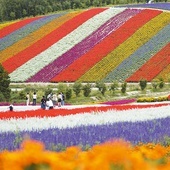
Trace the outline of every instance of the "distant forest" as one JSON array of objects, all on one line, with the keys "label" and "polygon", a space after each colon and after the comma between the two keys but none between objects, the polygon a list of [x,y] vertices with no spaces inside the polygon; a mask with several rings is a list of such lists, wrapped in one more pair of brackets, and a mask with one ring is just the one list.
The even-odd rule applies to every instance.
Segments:
[{"label": "distant forest", "polygon": [[0,0],[0,22],[19,19],[32,16],[43,15],[54,12],[59,11],[67,10],[71,9],[75,10],[76,9],[83,9],[91,7],[98,7],[110,5],[124,4],[135,3],[143,3],[147,1],[145,0]]}]

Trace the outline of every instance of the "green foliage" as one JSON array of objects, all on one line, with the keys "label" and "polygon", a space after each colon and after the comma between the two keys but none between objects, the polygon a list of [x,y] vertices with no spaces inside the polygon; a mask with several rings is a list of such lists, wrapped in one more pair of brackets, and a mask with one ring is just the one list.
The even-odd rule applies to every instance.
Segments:
[{"label": "green foliage", "polygon": [[161,90],[164,86],[164,84],[165,84],[163,79],[161,78],[158,80],[160,81],[159,83],[159,87]]},{"label": "green foliage", "polygon": [[10,99],[10,93],[11,91],[9,87],[10,83],[10,78],[8,74],[4,69],[2,65],[0,63],[0,93],[2,93],[6,101],[9,101]]},{"label": "green foliage", "polygon": [[58,91],[58,92],[62,92],[65,93],[67,86],[67,85],[63,83],[59,83],[57,87]]},{"label": "green foliage", "polygon": [[91,86],[88,82],[88,84],[84,85],[82,89],[83,89],[83,93],[85,97],[88,97],[90,95],[91,91]]},{"label": "green foliage", "polygon": [[159,85],[157,81],[153,81],[152,84],[153,89],[156,90],[158,86]]},{"label": "green foliage", "polygon": [[125,82],[121,84],[121,91],[123,94],[126,93],[127,83]]},{"label": "green foliage", "polygon": [[79,94],[80,94],[82,86],[82,84],[78,82],[75,82],[73,86],[73,90],[76,96],[77,98]]},{"label": "green foliage", "polygon": [[24,170],[50,170],[51,168],[49,167],[51,166],[46,163],[38,163],[40,164],[35,163],[37,164],[33,163],[29,165],[24,168]]},{"label": "green foliage", "polygon": [[53,90],[52,89],[48,87],[45,91],[44,96],[46,97],[51,93],[52,93]]},{"label": "green foliage", "polygon": [[110,87],[110,91],[112,91],[112,93],[115,93],[115,91],[118,87],[118,82],[113,82]]},{"label": "green foliage", "polygon": [[19,99],[21,99],[25,100],[25,93],[26,92],[22,91],[20,92],[19,93]]},{"label": "green foliage", "polygon": [[[124,4],[133,3],[136,1],[132,0],[0,0],[0,20],[1,22],[9,20],[19,19],[25,17],[41,15],[45,15],[45,14],[57,11],[60,11],[72,9],[83,9],[91,7],[97,7],[109,5],[118,4]],[[141,3],[146,1],[142,0]],[[135,0],[137,1],[139,0]]]},{"label": "green foliage", "polygon": [[67,88],[65,93],[66,97],[67,100],[71,99],[72,95],[72,89],[71,88]]},{"label": "green foliage", "polygon": [[146,88],[147,85],[147,81],[145,79],[141,79],[139,83],[140,87],[142,91]]},{"label": "green foliage", "polygon": [[5,98],[2,92],[0,92],[0,102],[6,101],[5,100]]},{"label": "green foliage", "polygon": [[107,90],[106,84],[102,82],[96,82],[96,87],[98,88],[102,95],[104,95]]}]

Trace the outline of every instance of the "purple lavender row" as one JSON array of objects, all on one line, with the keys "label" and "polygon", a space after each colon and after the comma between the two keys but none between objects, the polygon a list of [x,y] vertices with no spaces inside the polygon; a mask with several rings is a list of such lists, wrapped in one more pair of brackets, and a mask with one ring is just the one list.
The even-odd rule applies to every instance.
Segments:
[{"label": "purple lavender row", "polygon": [[27,36],[29,34],[35,31],[41,27],[49,22],[50,22],[56,18],[60,17],[66,13],[59,13],[61,14],[57,14],[46,16],[45,16],[26,25],[15,31],[1,39],[0,40],[0,50],[4,50],[6,48],[10,46],[16,42]]},{"label": "purple lavender row", "polygon": [[45,67],[32,77],[26,81],[29,82],[49,82],[52,78],[58,74],[64,69],[67,67],[77,59],[94,47],[96,44],[100,42],[105,38],[112,32],[119,28],[122,25],[129,19],[139,13],[142,10],[136,9],[128,9],[117,15],[112,18],[98,29],[92,34],[79,43],[71,49],[55,60],[50,64]]},{"label": "purple lavender row", "polygon": [[166,10],[170,10],[170,3],[166,2],[167,3],[158,3],[144,4],[140,4],[126,5],[116,6],[119,7],[132,7],[133,9],[133,7],[148,8],[159,9]]},{"label": "purple lavender row", "polygon": [[129,77],[132,74],[139,68],[148,60],[158,52],[166,45],[170,42],[170,24],[169,24],[160,31],[146,43],[142,46],[135,52],[126,59],[118,66],[103,79],[104,82],[110,82],[110,80],[121,81],[125,81],[125,79]]},{"label": "purple lavender row", "polygon": [[54,149],[58,150],[62,149],[59,146],[66,147],[76,145],[88,146],[86,145],[92,146],[98,143],[106,142],[107,141],[121,138],[134,144],[138,144],[140,142],[144,143],[155,142],[155,143],[162,142],[165,136],[170,136],[170,131],[167,126],[170,120],[170,117],[162,119],[156,119],[151,121],[139,122],[121,122],[112,124],[93,126],[84,126],[75,128],[63,129],[53,129],[45,130],[34,132],[27,132],[7,133],[0,133],[0,149],[3,150],[7,149],[10,150],[14,150],[18,149],[25,135],[30,136],[30,138],[36,140],[40,141],[44,143],[47,149],[51,150],[55,148],[51,146],[58,146]]},{"label": "purple lavender row", "polygon": [[136,102],[136,99],[123,99],[121,100],[112,101],[104,102],[102,104],[114,105],[127,104],[131,103]]}]

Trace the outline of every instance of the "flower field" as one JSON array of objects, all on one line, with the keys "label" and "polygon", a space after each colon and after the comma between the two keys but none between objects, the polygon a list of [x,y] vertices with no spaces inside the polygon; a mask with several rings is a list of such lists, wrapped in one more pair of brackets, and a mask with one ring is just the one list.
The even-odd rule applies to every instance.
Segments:
[{"label": "flower field", "polygon": [[0,155],[0,168],[3,170],[9,170],[11,166],[14,166],[16,170],[24,170],[37,168],[41,170],[52,169],[52,170],[63,169],[67,170],[80,169],[86,170],[91,169],[99,169],[106,170],[119,168],[127,170],[143,168],[147,170],[156,169],[164,170],[170,168],[170,161],[169,157],[170,149],[167,144],[165,139],[170,136],[170,131],[168,127],[170,115],[169,109],[170,103],[140,104],[134,103],[128,104],[124,104],[130,101],[124,101],[125,103],[123,104],[110,102],[99,106],[92,106],[56,108],[52,110],[46,110],[36,109],[38,110],[16,111],[11,112],[9,111],[1,112],[0,117],[0,146],[1,150]]},{"label": "flower field", "polygon": [[[114,80],[132,82],[138,82],[142,78],[148,81],[161,77],[167,82],[169,78],[169,60],[170,50],[169,46],[170,38],[170,3],[164,3],[144,4],[120,6],[98,8],[94,8],[69,12],[63,12],[44,16],[40,16],[7,23],[0,24],[0,62],[9,74],[12,82],[73,82],[77,81],[84,82],[94,82],[98,81],[111,82]],[[155,69],[155,67],[160,69]]]}]

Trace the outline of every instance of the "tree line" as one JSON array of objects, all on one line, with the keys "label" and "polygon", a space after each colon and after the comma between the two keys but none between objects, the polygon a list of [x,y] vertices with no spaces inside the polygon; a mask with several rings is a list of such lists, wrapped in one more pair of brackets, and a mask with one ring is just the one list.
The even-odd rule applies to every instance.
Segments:
[{"label": "tree line", "polygon": [[91,7],[98,7],[110,5],[122,4],[126,4],[138,2],[146,2],[146,0],[0,0],[0,22],[1,22],[23,18],[32,16],[43,15],[54,12],[59,11],[74,9],[85,9]]}]

